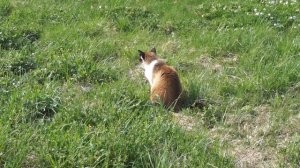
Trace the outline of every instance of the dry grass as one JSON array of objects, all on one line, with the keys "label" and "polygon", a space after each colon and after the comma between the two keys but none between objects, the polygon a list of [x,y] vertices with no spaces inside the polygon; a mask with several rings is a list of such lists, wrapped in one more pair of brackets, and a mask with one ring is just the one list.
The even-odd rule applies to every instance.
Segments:
[{"label": "dry grass", "polygon": [[192,131],[198,124],[198,123],[195,118],[192,117],[184,114],[182,113],[172,113],[175,121],[179,125],[185,130],[188,131]]},{"label": "dry grass", "polygon": [[[272,108],[268,105],[260,105],[262,106],[255,107],[245,106],[242,110],[246,112],[239,114],[227,114],[224,124],[215,126],[214,128],[208,129],[208,133],[213,141],[218,140],[228,148],[224,152],[225,155],[229,155],[235,157],[235,166],[244,168],[257,167],[278,167],[285,159],[280,150],[286,147],[295,137],[300,128],[295,125],[300,122],[300,115],[290,117],[288,125],[281,125],[280,129],[285,130],[280,133],[282,134],[274,134],[275,125],[273,124],[274,119],[272,115]],[[197,123],[195,119],[192,117],[181,114],[175,114],[176,119],[181,126],[186,130],[191,131]]]}]

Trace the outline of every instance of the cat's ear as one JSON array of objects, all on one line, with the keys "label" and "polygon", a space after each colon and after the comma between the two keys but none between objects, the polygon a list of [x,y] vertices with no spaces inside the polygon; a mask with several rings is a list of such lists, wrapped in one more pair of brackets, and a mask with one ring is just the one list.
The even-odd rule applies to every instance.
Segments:
[{"label": "cat's ear", "polygon": [[151,53],[152,52],[156,54],[156,48],[155,47],[151,49]]},{"label": "cat's ear", "polygon": [[145,53],[143,51],[139,50],[138,49],[139,54],[139,58],[140,62],[143,62],[145,59]]}]

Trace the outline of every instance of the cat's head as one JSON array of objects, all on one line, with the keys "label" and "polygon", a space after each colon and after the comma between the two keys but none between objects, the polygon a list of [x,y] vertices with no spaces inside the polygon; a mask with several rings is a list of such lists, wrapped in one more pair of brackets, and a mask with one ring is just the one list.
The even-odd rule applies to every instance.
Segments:
[{"label": "cat's head", "polygon": [[151,63],[153,61],[158,59],[158,58],[156,54],[156,50],[157,49],[153,48],[148,52],[144,52],[140,50],[138,50],[139,54],[139,59],[140,63],[144,64],[142,65],[147,65]]}]

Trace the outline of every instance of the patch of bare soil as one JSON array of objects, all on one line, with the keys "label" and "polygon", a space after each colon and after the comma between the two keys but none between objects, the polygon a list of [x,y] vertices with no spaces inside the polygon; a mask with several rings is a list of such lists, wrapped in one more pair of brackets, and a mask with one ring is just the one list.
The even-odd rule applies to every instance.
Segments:
[{"label": "patch of bare soil", "polygon": [[176,40],[170,40],[166,42],[167,43],[162,44],[161,49],[162,47],[162,52],[166,52],[177,53],[181,46],[180,42]]},{"label": "patch of bare soil", "polygon": [[185,115],[181,113],[173,113],[173,116],[175,120],[184,130],[188,131],[192,131],[197,125],[197,121],[193,117]]},{"label": "patch of bare soil", "polygon": [[35,154],[36,153],[31,153],[27,155],[26,158],[22,164],[22,167],[27,168],[33,168],[38,167],[38,160]]},{"label": "patch of bare soil", "polygon": [[[274,128],[275,126],[274,119],[271,118],[271,108],[267,105],[263,105],[256,107],[252,108],[246,106],[244,110],[248,112],[238,115],[228,115],[226,120],[224,126],[215,128],[210,131],[211,138],[222,140],[220,141],[228,144],[228,148],[224,151],[226,155],[230,155],[235,157],[236,161],[235,166],[241,168],[251,168],[278,167],[282,164],[283,160],[283,156],[280,154],[280,150],[287,146],[290,141],[293,137],[290,133],[294,130],[289,130],[287,134],[281,135],[285,132],[279,133],[274,133]],[[284,129],[285,126],[281,126],[283,127],[278,129]],[[295,121],[295,118],[291,119]]]},{"label": "patch of bare soil", "polygon": [[224,69],[223,67],[226,65],[227,68],[234,68],[230,66],[234,64],[238,61],[238,60],[236,55],[232,54],[228,55],[230,56],[220,58],[218,59],[213,59],[209,56],[205,55],[201,56],[198,62],[203,68],[210,70],[213,72],[217,73],[221,73]]},{"label": "patch of bare soil", "polygon": [[[293,125],[300,122],[300,117],[295,116],[291,117],[289,126],[282,126],[280,133],[274,133],[274,127],[277,128],[271,115],[272,114],[271,109],[268,105],[261,105],[263,106],[254,107],[246,106],[242,109],[243,113],[241,114],[230,114],[225,121],[224,125],[214,127],[209,130],[208,134],[212,140],[217,140],[227,145],[223,155],[232,156],[235,158],[235,166],[239,168],[253,168],[278,167],[283,163],[284,159],[279,150],[285,148],[293,138],[293,135],[289,133],[298,130],[291,130],[287,127],[292,126],[294,129]],[[185,115],[181,113],[173,113],[176,122],[186,131],[192,131],[199,126],[199,122],[193,117]],[[288,129],[287,132],[283,130]]]},{"label": "patch of bare soil", "polygon": [[[270,132],[272,125],[270,114],[270,108],[267,106],[262,106],[256,107],[252,109],[246,106],[244,109],[246,111],[253,110],[252,113],[247,112],[241,115],[234,115],[228,116],[225,123],[228,127],[221,131],[212,131],[213,135],[221,136],[222,141],[226,142],[229,146],[225,153],[234,156],[236,159],[236,167],[250,168],[251,167],[276,167],[278,164],[278,155],[277,151],[273,148],[266,145],[266,135]],[[227,133],[225,132],[229,132],[225,137],[221,134]]]},{"label": "patch of bare soil", "polygon": [[143,70],[141,66],[139,65],[137,66],[136,66],[128,71],[128,75],[129,79],[136,81],[140,81],[141,79],[145,79],[145,77],[143,75]]}]

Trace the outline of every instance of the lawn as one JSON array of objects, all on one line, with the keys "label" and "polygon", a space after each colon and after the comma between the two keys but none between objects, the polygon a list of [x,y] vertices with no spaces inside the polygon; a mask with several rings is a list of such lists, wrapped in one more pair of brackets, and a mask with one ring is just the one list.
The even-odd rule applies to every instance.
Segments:
[{"label": "lawn", "polygon": [[[171,0],[157,1],[135,0],[89,0],[85,1],[29,0],[0,0],[0,167],[300,167],[300,10],[300,2],[293,0],[248,0],[244,1],[214,0],[187,0],[183,1]],[[177,114],[158,105],[154,106],[149,99],[149,86],[139,64],[138,50],[149,51],[152,47],[156,47],[158,55],[178,71],[186,96],[186,106]],[[192,106],[200,102],[206,106],[202,108]]]}]

